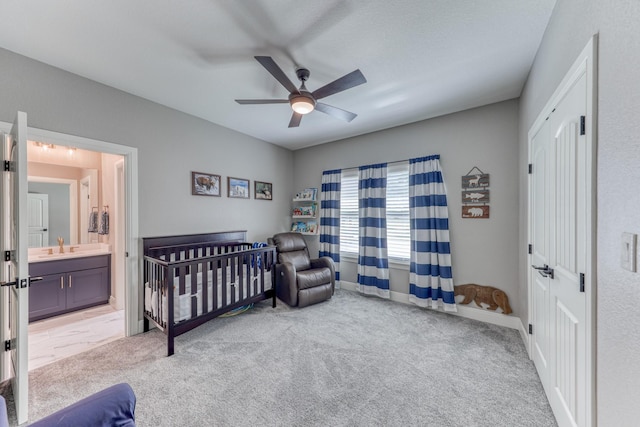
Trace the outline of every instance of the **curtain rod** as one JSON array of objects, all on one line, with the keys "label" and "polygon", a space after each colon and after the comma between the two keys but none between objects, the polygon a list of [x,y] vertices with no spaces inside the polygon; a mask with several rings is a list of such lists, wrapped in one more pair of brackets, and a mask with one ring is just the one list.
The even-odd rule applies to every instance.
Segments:
[{"label": "curtain rod", "polygon": [[[409,159],[404,159],[406,160],[400,160],[389,162],[385,162],[373,163],[376,164],[385,163],[388,165],[393,164],[397,164],[402,163],[409,162]],[[349,170],[358,169],[362,166],[366,166],[367,165],[363,165],[359,166],[350,167],[342,168],[339,169],[344,170]]]}]

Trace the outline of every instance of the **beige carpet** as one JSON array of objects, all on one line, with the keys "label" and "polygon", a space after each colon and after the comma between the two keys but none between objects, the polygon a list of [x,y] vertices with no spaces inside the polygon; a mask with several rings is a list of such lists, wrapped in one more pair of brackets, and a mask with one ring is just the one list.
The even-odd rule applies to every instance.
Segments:
[{"label": "beige carpet", "polygon": [[556,426],[555,421],[534,368],[516,331],[428,310],[338,290],[330,301],[301,309],[290,309],[280,302],[275,310],[267,300],[240,316],[214,320],[176,339],[176,355],[165,358],[166,344],[164,335],[157,331],[119,340],[88,352],[42,367],[30,373],[30,420],[36,420],[89,394],[119,382],[129,382],[137,395],[136,421],[139,426],[506,426]]}]

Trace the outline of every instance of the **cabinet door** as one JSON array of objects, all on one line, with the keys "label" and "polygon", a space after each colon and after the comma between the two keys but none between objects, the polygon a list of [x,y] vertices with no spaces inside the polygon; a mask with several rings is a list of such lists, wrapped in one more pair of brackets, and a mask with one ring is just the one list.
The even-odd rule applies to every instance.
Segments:
[{"label": "cabinet door", "polygon": [[104,303],[108,303],[109,293],[109,268],[104,267],[86,270],[67,273],[67,298],[66,296],[67,309],[72,309]]},{"label": "cabinet door", "polygon": [[66,309],[65,286],[65,275],[61,274],[45,275],[42,281],[34,282],[29,289],[29,322],[45,318],[63,311]]}]

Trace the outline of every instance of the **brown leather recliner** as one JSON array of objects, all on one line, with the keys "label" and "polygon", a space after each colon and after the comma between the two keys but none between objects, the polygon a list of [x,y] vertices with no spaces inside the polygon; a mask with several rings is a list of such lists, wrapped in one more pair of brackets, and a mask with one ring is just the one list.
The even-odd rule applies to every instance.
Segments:
[{"label": "brown leather recliner", "polygon": [[328,257],[323,257],[311,260],[306,243],[301,233],[287,232],[277,234],[270,239],[270,243],[276,246],[278,258],[275,270],[276,293],[278,298],[290,306],[305,307],[331,298],[335,288],[335,267],[332,259]]}]

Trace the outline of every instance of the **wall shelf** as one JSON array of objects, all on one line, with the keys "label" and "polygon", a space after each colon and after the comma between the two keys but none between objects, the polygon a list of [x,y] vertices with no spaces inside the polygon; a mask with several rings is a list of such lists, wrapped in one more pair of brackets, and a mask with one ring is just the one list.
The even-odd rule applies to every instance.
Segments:
[{"label": "wall shelf", "polygon": [[292,220],[291,231],[300,233],[304,235],[317,235],[319,230],[317,218],[318,217],[317,188],[306,188],[292,199],[293,204],[291,210],[291,216]]}]

